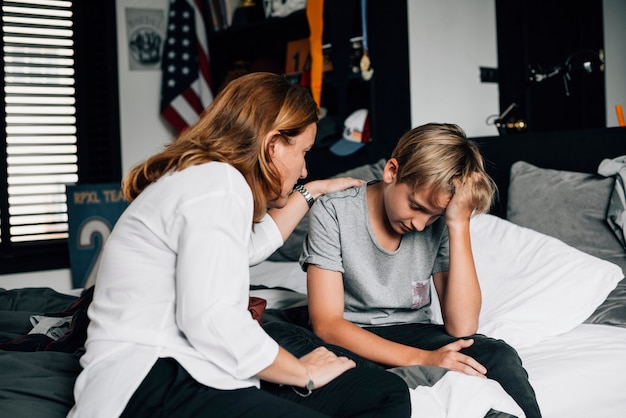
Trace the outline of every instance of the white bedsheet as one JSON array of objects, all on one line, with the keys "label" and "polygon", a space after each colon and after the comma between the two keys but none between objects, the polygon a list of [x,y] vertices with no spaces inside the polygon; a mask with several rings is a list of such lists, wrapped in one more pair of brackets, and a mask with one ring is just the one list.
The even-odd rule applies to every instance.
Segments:
[{"label": "white bedsheet", "polygon": [[533,346],[518,350],[535,391],[544,418],[589,418],[593,417],[610,418],[626,418],[626,329],[612,326],[583,324],[571,331]]},{"label": "white bedsheet", "polygon": [[433,385],[424,384],[413,388],[409,384],[409,391],[412,407],[413,405],[411,418],[483,418],[492,410],[497,411],[521,418],[525,418],[524,413],[514,400],[504,391],[499,383],[493,380],[468,375],[453,371],[449,371]]},{"label": "white bedsheet", "polygon": [[263,286],[270,288],[282,288],[289,289],[306,295],[306,273],[302,270],[297,262],[283,262],[265,261],[250,268],[250,285]]},{"label": "white bedsheet", "polygon": [[251,296],[260,297],[267,301],[266,309],[284,309],[306,305],[307,301],[306,296],[306,273],[302,270],[297,262],[281,262],[265,261],[250,268],[250,282],[251,286],[263,286],[263,289],[255,289],[250,292]]}]

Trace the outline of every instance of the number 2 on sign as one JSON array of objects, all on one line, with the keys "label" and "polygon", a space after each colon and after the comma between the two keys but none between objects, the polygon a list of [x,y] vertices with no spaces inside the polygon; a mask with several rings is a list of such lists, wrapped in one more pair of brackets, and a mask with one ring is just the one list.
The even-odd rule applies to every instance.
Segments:
[{"label": "number 2 on sign", "polygon": [[96,252],[94,254],[91,264],[85,277],[84,288],[88,288],[95,284],[96,276],[104,244],[111,232],[111,228],[107,223],[100,219],[95,218],[89,220],[82,225],[79,234],[79,247],[84,248],[94,248],[97,242],[94,238],[98,235],[100,236],[100,242]]}]

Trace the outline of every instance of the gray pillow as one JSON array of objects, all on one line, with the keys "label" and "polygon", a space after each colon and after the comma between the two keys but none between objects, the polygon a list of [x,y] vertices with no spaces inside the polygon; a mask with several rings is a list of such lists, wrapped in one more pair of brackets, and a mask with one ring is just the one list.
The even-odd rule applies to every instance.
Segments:
[{"label": "gray pillow", "polygon": [[624,249],[606,221],[607,208],[615,179],[592,174],[540,168],[523,161],[512,164],[507,209],[507,219],[517,224],[557,238],[571,246],[600,258],[619,257],[626,255]]},{"label": "gray pillow", "polygon": [[[267,259],[271,261],[298,261],[302,248],[304,240],[308,231],[308,215],[304,216],[286,242]],[[384,167],[386,163],[386,159],[381,159],[375,163],[363,165],[337,174],[332,178],[339,177],[349,177],[358,178],[367,181],[375,180],[381,178]]]},{"label": "gray pillow", "polygon": [[[518,161],[512,165],[507,210],[507,219],[514,223],[557,238],[571,246],[590,254],[617,264],[625,271],[626,267],[626,252],[606,221],[607,210],[615,179],[592,174],[540,168],[523,161]],[[607,298],[585,322],[626,327],[626,279],[623,279]]]},{"label": "gray pillow", "polygon": [[[617,285],[615,289],[608,295],[606,299],[584,323],[592,323],[618,326],[626,328],[626,279],[622,279]],[[626,271],[626,256],[618,258],[607,258],[607,260],[616,264],[622,267],[622,271]]]}]

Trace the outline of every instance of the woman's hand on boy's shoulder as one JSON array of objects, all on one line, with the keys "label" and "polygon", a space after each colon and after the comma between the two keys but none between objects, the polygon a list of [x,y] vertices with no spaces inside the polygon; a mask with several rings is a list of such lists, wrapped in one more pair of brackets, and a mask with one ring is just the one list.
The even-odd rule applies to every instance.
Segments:
[{"label": "woman's hand on boy's shoulder", "polygon": [[353,187],[358,187],[364,184],[365,180],[348,177],[338,177],[340,178],[335,178],[320,180],[316,180],[309,182],[305,185],[306,189],[312,194],[316,200],[319,196],[344,190]]}]

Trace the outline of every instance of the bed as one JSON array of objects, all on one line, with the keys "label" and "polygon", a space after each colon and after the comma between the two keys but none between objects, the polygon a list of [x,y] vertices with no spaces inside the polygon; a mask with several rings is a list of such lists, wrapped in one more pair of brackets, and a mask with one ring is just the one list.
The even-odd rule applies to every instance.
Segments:
[{"label": "bed", "polygon": [[[616,418],[626,416],[626,347],[626,255],[619,216],[621,179],[619,171],[605,176],[596,173],[605,159],[611,168],[621,167],[619,157],[626,155],[626,131],[622,127],[603,130],[475,138],[486,158],[488,170],[499,185],[499,197],[492,212],[472,219],[472,243],[484,299],[479,332],[505,340],[517,349],[527,370],[545,418],[590,417]],[[79,360],[87,321],[86,309],[91,299],[90,289],[78,289],[72,294],[62,294],[47,287],[0,290],[0,412],[7,417],[49,418],[64,417],[73,402],[72,385],[80,370]],[[498,385],[434,369],[392,370],[413,382],[414,417],[521,416]],[[251,295],[268,300],[263,320],[304,320],[306,309],[306,278],[296,261],[307,226],[305,217],[293,235],[270,259],[251,268]],[[376,178],[385,162],[381,160],[340,173],[368,179]],[[433,297],[434,321],[440,321],[437,303]]]}]

